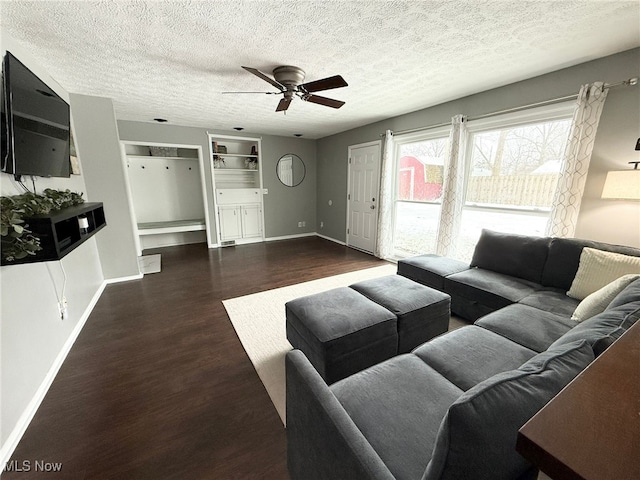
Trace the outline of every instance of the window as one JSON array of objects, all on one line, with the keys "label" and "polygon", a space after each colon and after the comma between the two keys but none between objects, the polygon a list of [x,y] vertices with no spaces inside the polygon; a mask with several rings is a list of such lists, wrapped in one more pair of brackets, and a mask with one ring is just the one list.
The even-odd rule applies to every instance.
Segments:
[{"label": "window", "polygon": [[396,136],[395,167],[393,247],[394,256],[399,258],[428,252],[434,252],[440,212],[444,166],[445,159],[448,153],[448,129],[441,129],[428,134]]},{"label": "window", "polygon": [[555,190],[562,166],[563,155],[571,124],[572,106],[558,106],[522,114],[493,119],[489,122],[468,122],[469,136],[466,155],[467,174],[465,198],[456,255],[463,260],[470,260],[482,228],[486,228],[504,232],[543,236],[550,211]]}]

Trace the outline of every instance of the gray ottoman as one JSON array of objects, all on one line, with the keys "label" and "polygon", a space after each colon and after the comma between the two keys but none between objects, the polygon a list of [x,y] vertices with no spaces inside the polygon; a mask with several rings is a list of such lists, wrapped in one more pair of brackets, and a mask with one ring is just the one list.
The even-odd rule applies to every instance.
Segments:
[{"label": "gray ottoman", "polygon": [[398,339],[398,354],[410,352],[419,345],[448,330],[450,314],[450,296],[444,293],[418,283],[399,275],[391,275],[356,283],[349,287],[394,313],[397,317]]},{"label": "gray ottoman", "polygon": [[328,384],[332,383],[396,355],[398,339],[395,315],[385,308],[361,295],[351,288],[343,287],[296,299],[286,303],[286,328],[287,338],[293,347],[301,350]]},{"label": "gray ottoman", "polygon": [[397,274],[422,284],[442,291],[444,288],[444,277],[470,269],[469,264],[453,259],[432,254],[426,254],[399,260]]}]

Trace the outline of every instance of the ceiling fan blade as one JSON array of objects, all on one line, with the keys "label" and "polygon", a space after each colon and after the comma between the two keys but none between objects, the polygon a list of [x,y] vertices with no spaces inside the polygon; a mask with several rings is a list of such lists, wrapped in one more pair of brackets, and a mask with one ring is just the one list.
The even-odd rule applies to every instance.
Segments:
[{"label": "ceiling fan blade", "polygon": [[303,88],[307,92],[313,92],[327,90],[331,89],[344,87],[348,86],[347,82],[339,75],[334,76],[318,80],[300,85],[299,87]]},{"label": "ceiling fan blade", "polygon": [[290,104],[291,104],[292,98],[284,98],[282,99],[281,99],[276,109],[276,112],[285,111],[289,108]]},{"label": "ceiling fan blade", "polygon": [[224,92],[221,92],[221,94],[275,94],[279,95],[283,92],[259,92],[235,91],[228,91]]},{"label": "ceiling fan blade", "polygon": [[324,97],[316,95],[309,94],[301,97],[306,101],[322,105],[331,107],[336,109],[342,107],[345,103],[345,102]]},{"label": "ceiling fan blade", "polygon": [[287,88],[275,80],[269,77],[258,70],[254,68],[242,66],[242,68],[264,80],[271,84],[283,92]]}]

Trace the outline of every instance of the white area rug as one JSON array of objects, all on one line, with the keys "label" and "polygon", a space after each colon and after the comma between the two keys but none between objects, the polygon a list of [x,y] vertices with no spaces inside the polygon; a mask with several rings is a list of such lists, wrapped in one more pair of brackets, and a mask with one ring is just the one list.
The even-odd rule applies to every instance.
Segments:
[{"label": "white area rug", "polygon": [[297,298],[335,288],[347,286],[353,283],[396,273],[397,267],[393,263],[381,266],[348,273],[222,301],[230,319],[242,343],[282,420],[285,424],[285,354],[292,348],[286,338],[285,321],[285,303]]}]

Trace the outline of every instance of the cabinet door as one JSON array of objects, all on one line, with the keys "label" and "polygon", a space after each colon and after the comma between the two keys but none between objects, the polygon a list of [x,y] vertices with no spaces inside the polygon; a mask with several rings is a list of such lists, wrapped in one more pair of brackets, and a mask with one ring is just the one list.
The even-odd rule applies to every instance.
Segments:
[{"label": "cabinet door", "polygon": [[225,241],[234,240],[242,238],[242,233],[241,206],[219,206],[219,213],[220,231],[221,241]]},{"label": "cabinet door", "polygon": [[259,237],[262,235],[261,224],[261,209],[259,203],[254,205],[244,205],[241,207],[242,217],[242,224],[243,238]]}]

